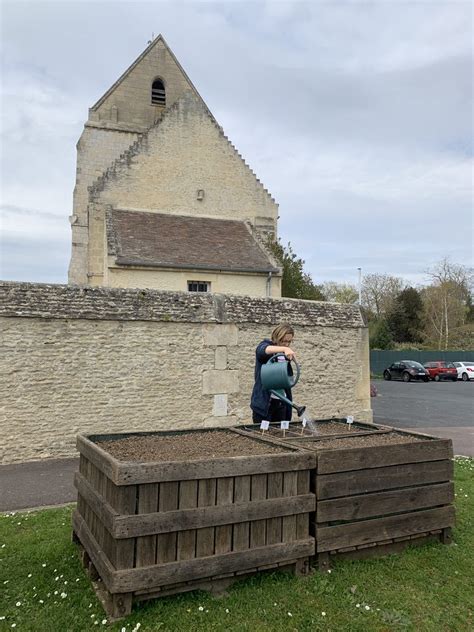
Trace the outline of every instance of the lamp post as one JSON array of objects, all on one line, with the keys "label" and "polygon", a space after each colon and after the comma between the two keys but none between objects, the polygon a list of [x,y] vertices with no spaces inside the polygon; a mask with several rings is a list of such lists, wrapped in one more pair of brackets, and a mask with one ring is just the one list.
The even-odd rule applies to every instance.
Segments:
[{"label": "lamp post", "polygon": [[358,267],[359,276],[358,279],[358,302],[360,307],[362,303],[361,296],[361,286],[362,272],[362,268],[360,267]]}]

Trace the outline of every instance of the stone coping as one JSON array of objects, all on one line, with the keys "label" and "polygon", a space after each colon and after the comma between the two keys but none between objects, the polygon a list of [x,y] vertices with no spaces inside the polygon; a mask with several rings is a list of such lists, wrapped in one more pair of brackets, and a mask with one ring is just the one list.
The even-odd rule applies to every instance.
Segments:
[{"label": "stone coping", "polygon": [[194,293],[136,289],[0,281],[0,316],[6,317],[135,321],[153,321],[199,323],[246,323],[277,324],[288,320],[293,326],[310,326],[348,328],[366,328],[359,306],[353,305],[283,298],[269,298],[207,293]]}]

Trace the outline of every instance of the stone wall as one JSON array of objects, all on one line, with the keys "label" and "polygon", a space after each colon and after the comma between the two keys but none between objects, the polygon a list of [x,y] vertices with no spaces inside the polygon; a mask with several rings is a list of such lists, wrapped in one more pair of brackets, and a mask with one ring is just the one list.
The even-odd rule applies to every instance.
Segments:
[{"label": "stone wall", "polygon": [[[220,272],[201,270],[195,270],[145,269],[136,267],[124,269],[111,265],[105,270],[104,285],[109,287],[136,288],[144,288],[188,292],[188,281],[204,281],[210,283],[211,291],[217,293],[227,292],[232,294],[264,297],[267,293],[268,285],[268,274],[252,274]],[[281,276],[272,275],[270,289],[271,297],[281,297]]]},{"label": "stone wall", "polygon": [[279,322],[290,321],[296,330],[294,346],[303,375],[294,390],[295,401],[308,407],[314,417],[353,415],[359,420],[371,421],[367,330],[356,307],[286,299],[269,299],[210,294],[193,294],[157,291],[45,285],[0,282],[1,396],[0,422],[4,463],[75,455],[74,441],[76,433],[135,431],[231,425],[250,421],[249,399],[253,387],[254,348]]}]

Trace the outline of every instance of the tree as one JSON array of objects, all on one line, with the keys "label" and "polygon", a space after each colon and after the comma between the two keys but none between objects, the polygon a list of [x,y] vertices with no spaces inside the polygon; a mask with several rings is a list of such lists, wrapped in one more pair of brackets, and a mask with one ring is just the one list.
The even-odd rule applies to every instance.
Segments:
[{"label": "tree", "polygon": [[311,300],[325,300],[324,296],[318,286],[314,284],[309,273],[305,272],[303,268],[305,262],[295,254],[289,242],[285,248],[279,239],[278,241],[269,241],[268,246],[271,252],[283,269],[282,288],[282,296],[287,297]]},{"label": "tree", "polygon": [[386,316],[391,309],[397,295],[403,290],[405,283],[402,278],[383,274],[370,274],[363,277],[362,288],[362,302],[367,312],[369,320],[374,319],[379,319]]},{"label": "tree", "polygon": [[420,342],[423,338],[423,302],[419,293],[414,287],[408,287],[401,291],[397,296],[387,316],[387,323],[395,342],[402,343]]},{"label": "tree", "polygon": [[428,340],[440,348],[446,349],[450,346],[452,338],[458,338],[458,329],[463,327],[468,322],[471,315],[472,289],[473,274],[470,268],[450,262],[448,258],[444,258],[433,268],[426,272],[432,282],[430,286],[425,287],[422,294],[425,311],[427,316],[426,335]]},{"label": "tree", "polygon": [[339,303],[347,303],[351,304],[356,302],[358,299],[358,291],[353,285],[333,282],[325,282],[321,287],[322,293],[327,301]]},{"label": "tree", "polygon": [[377,320],[373,320],[369,325],[369,344],[371,349],[389,350],[393,348],[393,338],[389,327],[385,319],[381,319]]}]

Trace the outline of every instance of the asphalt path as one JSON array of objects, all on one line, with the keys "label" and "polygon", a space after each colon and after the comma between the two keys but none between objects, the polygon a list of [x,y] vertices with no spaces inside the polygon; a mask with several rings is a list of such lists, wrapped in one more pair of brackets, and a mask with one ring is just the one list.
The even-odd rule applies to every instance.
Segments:
[{"label": "asphalt path", "polygon": [[455,454],[474,457],[474,381],[468,382],[415,382],[387,381],[378,380],[373,382],[377,388],[379,394],[372,399],[374,422],[435,435],[453,440]]}]

